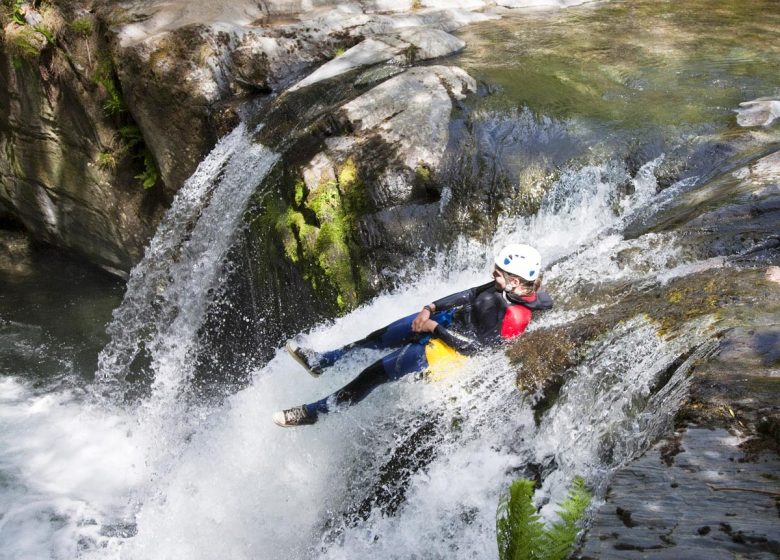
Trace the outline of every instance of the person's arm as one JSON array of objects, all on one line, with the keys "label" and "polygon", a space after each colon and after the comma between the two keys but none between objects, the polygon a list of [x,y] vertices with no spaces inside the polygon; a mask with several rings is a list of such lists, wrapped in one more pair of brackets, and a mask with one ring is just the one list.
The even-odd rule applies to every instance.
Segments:
[{"label": "person's arm", "polygon": [[458,307],[472,303],[477,296],[486,289],[494,286],[494,281],[462,291],[458,292],[437,300],[433,302],[432,306],[434,311],[442,311]]},{"label": "person's arm", "polygon": [[424,329],[425,324],[435,312],[442,311],[469,304],[475,299],[477,295],[489,287],[492,287],[494,283],[492,282],[475,287],[444,297],[424,306],[412,322],[412,330],[415,332],[431,332]]}]

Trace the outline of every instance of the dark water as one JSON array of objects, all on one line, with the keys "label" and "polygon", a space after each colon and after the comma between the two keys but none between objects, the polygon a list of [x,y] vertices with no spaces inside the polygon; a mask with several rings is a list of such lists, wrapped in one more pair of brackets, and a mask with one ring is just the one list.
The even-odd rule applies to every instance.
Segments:
[{"label": "dark water", "polygon": [[67,378],[73,380],[91,380],[97,361],[97,354],[107,341],[105,326],[111,316],[111,312],[120,302],[124,287],[122,282],[77,259],[64,256],[56,249],[49,247],[31,246],[19,232],[0,231],[0,374],[19,376],[47,385]]}]

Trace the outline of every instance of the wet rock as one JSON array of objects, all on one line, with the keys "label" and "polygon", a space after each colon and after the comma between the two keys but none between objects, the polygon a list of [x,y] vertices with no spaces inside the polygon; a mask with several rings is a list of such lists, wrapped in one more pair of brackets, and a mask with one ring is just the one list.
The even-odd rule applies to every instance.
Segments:
[{"label": "wet rock", "polygon": [[688,427],[678,433],[680,450],[670,465],[665,465],[662,457],[663,441],[657,444],[632,464],[618,472],[611,483],[605,503],[597,511],[586,542],[575,558],[588,559],[683,559],[716,558],[731,559],[737,556],[753,558],[774,558],[780,551],[780,519],[776,516],[777,485],[772,480],[780,465],[777,454],[763,453],[750,462],[740,447],[740,439],[725,430]]},{"label": "wet rock", "polygon": [[770,126],[780,115],[780,100],[765,97],[750,101],[740,103],[740,108],[736,110],[737,114],[737,123],[743,127]]},{"label": "wet rock", "polygon": [[[780,289],[766,278],[767,269],[738,273],[743,276],[740,289],[723,299],[717,314],[719,327],[717,349],[708,359],[696,361],[691,372],[689,392],[675,419],[675,427],[641,457],[617,472],[608,489],[604,504],[598,510],[577,559],[675,558],[774,558],[780,551],[780,520],[777,516],[777,504],[780,497],[776,474],[780,465],[780,443],[778,439],[780,415],[780,325],[777,320],[780,303]],[[759,310],[750,301],[762,302]]]},{"label": "wet rock", "polygon": [[702,258],[730,255],[741,256],[754,260],[760,257],[769,262],[775,258],[773,248],[777,246],[777,224],[780,219],[780,152],[774,152],[755,159],[747,164],[720,175],[710,181],[696,187],[680,187],[677,191],[661,197],[656,208],[638,216],[626,227],[625,236],[632,239],[649,232],[676,231],[681,234],[681,243],[688,250]]}]

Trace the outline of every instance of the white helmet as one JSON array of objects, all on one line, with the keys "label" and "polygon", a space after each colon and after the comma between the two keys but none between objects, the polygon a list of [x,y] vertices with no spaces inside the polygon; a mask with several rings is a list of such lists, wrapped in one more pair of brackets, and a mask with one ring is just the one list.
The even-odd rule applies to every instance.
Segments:
[{"label": "white helmet", "polygon": [[504,247],[499,253],[495,260],[495,264],[501,269],[506,272],[513,275],[518,276],[527,281],[535,281],[539,276],[541,272],[541,256],[539,252],[531,246],[523,244],[512,244]]}]

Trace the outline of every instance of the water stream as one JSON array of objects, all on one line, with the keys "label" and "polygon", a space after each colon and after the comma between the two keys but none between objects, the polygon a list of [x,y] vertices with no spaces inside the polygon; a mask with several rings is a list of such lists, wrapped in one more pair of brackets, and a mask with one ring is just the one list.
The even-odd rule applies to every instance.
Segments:
[{"label": "water stream", "polygon": [[[225,269],[251,195],[261,190],[279,156],[256,142],[242,124],[219,143],[181,190],[141,262],[132,272],[120,305],[115,283],[96,280],[83,346],[75,344],[64,326],[75,320],[63,312],[59,331],[28,312],[34,303],[0,301],[0,558],[248,559],[303,558],[495,558],[495,513],[500,493],[518,476],[537,477],[543,482],[536,499],[548,519],[575,475],[584,475],[599,501],[614,470],[637,456],[667,426],[685,392],[689,365],[711,351],[707,318],[688,321],[671,337],[662,336],[656,323],[638,311],[593,344],[552,407],[535,423],[532,396],[516,390],[516,368],[500,350],[473,357],[462,371],[436,384],[412,377],[378,388],[365,402],[307,428],[284,430],[270,422],[273,411],[316,399],[343,385],[379,355],[372,351],[357,352],[317,380],[309,376],[279,348],[269,362],[248,372],[249,385],[221,401],[196,400],[188,388],[209,310],[227,277]],[[502,94],[479,101],[473,111],[485,113],[484,142],[494,142],[505,166],[519,174],[533,157],[554,163],[556,175],[533,216],[500,215],[496,234],[481,242],[465,236],[437,255],[426,271],[410,263],[405,282],[338,319],[315,325],[297,338],[301,344],[322,350],[347,343],[439,296],[486,281],[493,253],[505,243],[533,240],[549,264],[545,281],[555,288],[557,308],[535,319],[531,329],[563,324],[606,303],[587,299],[590,282],[655,285],[695,270],[724,266],[723,260],[696,261],[682,252],[673,232],[623,238],[625,224],[696,185],[702,169],[660,193],[655,178],[674,142],[636,151],[633,169],[624,160],[636,144],[636,109],[624,102],[629,90],[639,105],[652,98],[647,92],[700,65],[701,59],[673,55],[674,65],[642,62],[617,76],[625,91],[592,83],[569,98],[536,96],[551,91],[540,78],[521,93],[509,87],[515,69],[497,66],[477,45],[493,45],[503,25],[531,31],[512,35],[535,59],[544,48],[555,50],[556,65],[531,67],[547,80],[564,81],[568,40],[556,43],[558,33],[583,40],[591,26],[631,21],[625,2],[571,10],[552,20],[535,13],[489,27],[469,29],[463,64],[480,77],[506,83]],[[682,140],[691,128],[725,129],[735,90],[760,91],[776,64],[746,47],[715,70],[728,82],[745,66],[756,78],[709,102],[699,96],[692,118],[671,115],[667,100],[651,104],[656,123],[672,139]],[[587,63],[613,61],[617,51],[591,44],[605,59],[583,54]],[[683,84],[699,93],[713,86],[709,78]],[[94,336],[94,326],[108,323],[108,337]],[[596,102],[585,108],[574,97],[585,93]],[[737,8],[723,20],[750,17]],[[711,46],[697,57],[718,56],[721,51]],[[765,37],[754,13],[750,29]],[[713,22],[701,12],[694,28]],[[737,48],[712,31],[722,48]],[[622,48],[640,32],[623,34]],[[78,296],[65,292],[61,298],[72,305]],[[19,284],[46,294],[46,286]],[[617,263],[615,254],[635,255]],[[607,138],[586,149],[590,139]],[[757,10],[768,3],[749,2]]]}]

